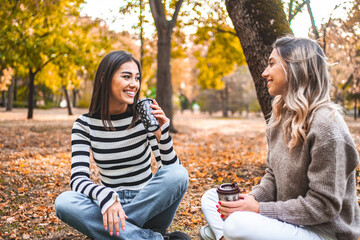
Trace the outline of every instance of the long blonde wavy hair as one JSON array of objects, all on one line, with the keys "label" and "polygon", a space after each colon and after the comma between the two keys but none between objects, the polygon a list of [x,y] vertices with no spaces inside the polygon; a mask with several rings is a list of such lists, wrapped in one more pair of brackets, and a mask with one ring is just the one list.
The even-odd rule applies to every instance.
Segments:
[{"label": "long blonde wavy hair", "polygon": [[273,46],[284,63],[283,67],[288,84],[286,94],[276,96],[273,101],[272,106],[272,111],[271,120],[268,126],[270,128],[277,126],[283,121],[284,137],[285,142],[288,142],[288,147],[292,149],[304,141],[316,111],[323,107],[328,107],[335,112],[340,108],[330,100],[330,90],[331,86],[327,60],[322,48],[314,41],[310,39],[290,37],[286,36],[278,39]]}]

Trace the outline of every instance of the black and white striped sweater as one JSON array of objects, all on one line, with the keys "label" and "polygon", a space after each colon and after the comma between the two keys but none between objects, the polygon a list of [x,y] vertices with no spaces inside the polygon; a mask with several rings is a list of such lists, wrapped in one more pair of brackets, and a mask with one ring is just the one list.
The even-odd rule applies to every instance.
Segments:
[{"label": "black and white striped sweater", "polygon": [[[116,130],[106,130],[100,117],[91,117],[87,114],[82,115],[75,121],[72,131],[72,153],[71,176],[70,186],[72,190],[86,195],[91,198],[99,201],[101,212],[104,213],[115,201],[118,197],[116,191],[127,189],[130,190],[140,190],[148,183],[152,176],[151,167],[151,149],[158,163],[159,167],[163,165],[181,164],[173,148],[172,140],[169,134],[169,121],[161,127],[162,134],[158,144],[154,133],[147,133],[140,119],[138,120],[133,128],[128,129],[132,119],[130,112],[117,115],[111,115],[112,124]],[[90,180],[90,150],[91,148],[94,160],[99,168],[102,185],[97,185]]]}]

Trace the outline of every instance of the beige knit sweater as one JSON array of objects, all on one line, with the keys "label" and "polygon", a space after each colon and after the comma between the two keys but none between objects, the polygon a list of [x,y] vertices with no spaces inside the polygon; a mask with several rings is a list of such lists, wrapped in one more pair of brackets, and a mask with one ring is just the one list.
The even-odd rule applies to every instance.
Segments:
[{"label": "beige knit sweater", "polygon": [[357,240],[360,236],[360,214],[356,191],[356,178],[355,169],[359,162],[358,153],[345,122],[340,114],[331,115],[331,111],[325,107],[316,112],[311,126],[304,143],[290,151],[283,139],[283,130],[281,126],[268,130],[267,134],[268,146],[267,167],[266,172],[259,185],[254,187],[251,193],[260,203],[260,214],[266,216],[296,225],[310,226],[323,231],[334,233],[339,240]]}]

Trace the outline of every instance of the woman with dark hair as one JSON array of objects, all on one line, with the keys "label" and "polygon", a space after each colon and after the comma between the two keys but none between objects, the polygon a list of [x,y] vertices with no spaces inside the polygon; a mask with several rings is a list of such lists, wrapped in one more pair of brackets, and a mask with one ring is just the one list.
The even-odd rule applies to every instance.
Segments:
[{"label": "woman with dark hair", "polygon": [[[55,202],[56,215],[63,221],[89,237],[97,239],[191,239],[183,232],[165,233],[173,219],[177,209],[187,189],[188,183],[188,174],[186,170],[181,164],[173,148],[172,140],[169,134],[169,120],[155,100],[151,106],[160,126],[158,130],[152,133],[146,131],[135,109],[135,105],[139,98],[139,92],[141,84],[141,69],[140,64],[130,53],[123,51],[114,51],[105,56],[97,69],[89,113],[81,116],[74,123],[72,133],[72,157],[70,186],[72,190],[60,194]],[[94,160],[100,172],[101,186],[90,180],[90,148]],[[151,150],[160,168],[153,176],[151,169]]]},{"label": "woman with dark hair", "polygon": [[277,40],[274,44],[274,48],[268,61],[268,65],[262,75],[266,80],[269,93],[275,97],[272,106],[272,114],[267,127],[267,136],[268,148],[266,172],[259,185],[254,187],[249,194],[239,194],[239,201],[219,201],[215,189],[208,190],[202,197],[202,210],[210,226],[201,228],[202,239],[254,240],[358,240],[360,233],[360,216],[358,200],[356,193],[356,168],[359,162],[358,152],[337,105],[330,100],[330,79],[326,57],[321,48],[315,41],[304,38],[284,37]]}]

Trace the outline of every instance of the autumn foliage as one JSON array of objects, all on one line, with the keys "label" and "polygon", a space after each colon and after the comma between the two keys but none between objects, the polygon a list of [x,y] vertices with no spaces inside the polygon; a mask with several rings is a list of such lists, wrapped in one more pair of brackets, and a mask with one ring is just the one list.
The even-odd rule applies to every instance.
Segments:
[{"label": "autumn foliage", "polygon": [[[25,120],[26,116],[25,110],[16,109],[12,112],[0,111],[0,157],[1,161],[0,174],[0,239],[87,239],[85,236],[60,221],[55,215],[53,203],[58,194],[69,189],[71,150],[70,135],[73,122],[77,115],[87,110],[75,109],[75,116],[67,116],[65,110],[36,110],[35,120]],[[174,147],[183,164],[188,170],[190,178],[189,188],[180,206],[170,231],[177,230],[185,231],[194,239],[198,239],[199,230],[201,226],[206,224],[200,205],[201,197],[206,190],[224,182],[236,182],[240,185],[242,192],[249,192],[252,186],[258,183],[264,173],[266,152],[265,123],[262,118],[236,119],[224,119],[189,113],[178,114],[174,117],[179,133],[173,135]],[[351,120],[348,124],[359,150],[360,148],[360,124]],[[99,181],[99,175],[92,161],[92,177],[93,181]]]}]

